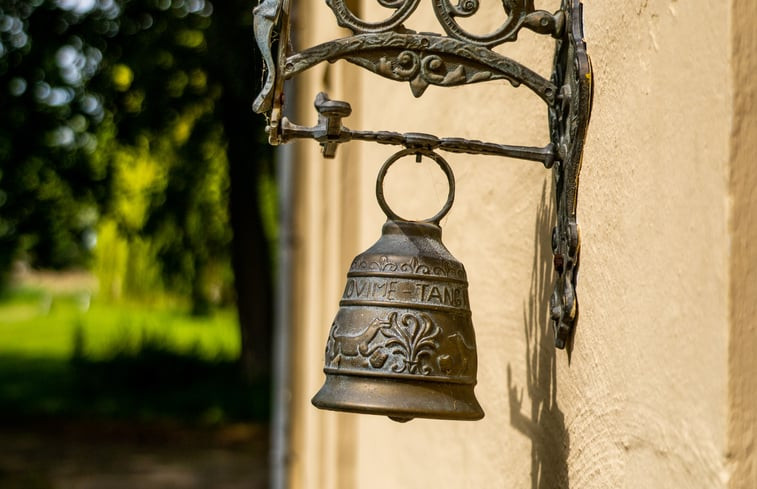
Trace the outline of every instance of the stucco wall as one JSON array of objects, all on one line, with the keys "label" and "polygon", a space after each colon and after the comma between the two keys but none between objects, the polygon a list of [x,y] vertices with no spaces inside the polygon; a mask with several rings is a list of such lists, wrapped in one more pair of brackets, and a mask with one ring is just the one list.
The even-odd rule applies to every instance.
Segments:
[{"label": "stucco wall", "polygon": [[[583,242],[579,284],[580,318],[571,351],[554,351],[547,319],[547,303],[553,279],[549,241],[554,212],[551,174],[538,164],[490,157],[449,155],[457,180],[457,203],[442,224],[444,244],[467,268],[479,359],[478,398],[487,414],[479,423],[417,420],[401,425],[384,418],[317,411],[308,402],[322,382],[323,350],[351,259],[377,239],[384,219],[372,195],[376,172],[393,148],[357,143],[341,146],[336,161],[322,161],[315,143],[298,145],[293,365],[295,373],[290,466],[291,487],[307,489],[413,487],[464,488],[689,488],[754,487],[754,465],[750,465],[755,385],[739,381],[739,368],[755,368],[750,349],[728,342],[732,332],[746,341],[755,328],[748,309],[734,304],[753,304],[755,295],[739,295],[754,264],[755,192],[740,184],[746,174],[754,183],[754,145],[739,145],[754,129],[754,117],[737,107],[754,100],[754,90],[744,93],[734,79],[754,87],[754,63],[736,67],[741,48],[733,42],[735,31],[754,41],[749,21],[739,21],[731,12],[757,20],[753,2],[688,1],[636,0],[621,2],[585,2],[586,39],[595,69],[594,111],[585,152],[579,200],[579,218]],[[313,96],[320,90],[352,103],[354,112],[344,123],[351,128],[428,132],[516,144],[543,145],[547,140],[545,107],[531,92],[502,82],[455,89],[430,88],[420,99],[413,99],[408,85],[387,81],[341,62],[309,70],[297,86],[301,123],[314,123]],[[387,197],[398,210],[417,218],[433,214],[447,194],[431,163],[403,165],[387,177]],[[323,2],[299,2],[300,47],[341,35]],[[548,74],[553,41],[525,32],[516,44],[503,47],[507,55]],[[439,31],[428,1],[422,4],[410,28]],[[498,17],[484,14],[475,21],[482,31],[496,27]],[[359,4],[365,16],[379,15],[374,1]],[[557,2],[537,2],[537,7],[550,8]]]},{"label": "stucco wall", "polygon": [[729,370],[729,465],[732,470],[730,489],[737,489],[757,487],[757,456],[754,445],[757,434],[757,358],[757,247],[757,146],[757,86],[755,75],[757,71],[757,1],[734,0],[732,17],[733,39],[731,48],[734,98],[734,109],[731,139],[730,196],[731,210],[730,221],[731,247],[730,314],[731,328]]}]

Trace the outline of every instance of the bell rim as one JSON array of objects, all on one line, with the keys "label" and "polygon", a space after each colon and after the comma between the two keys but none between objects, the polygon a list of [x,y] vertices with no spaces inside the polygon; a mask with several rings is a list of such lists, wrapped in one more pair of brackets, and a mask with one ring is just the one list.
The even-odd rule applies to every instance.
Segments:
[{"label": "bell rim", "polygon": [[392,418],[407,419],[419,418],[470,421],[482,419],[485,414],[474,394],[474,384],[466,384],[432,381],[420,382],[416,380],[396,378],[381,378],[372,376],[327,374],[324,384],[311,401],[314,406],[320,409],[363,414],[384,415]]},{"label": "bell rim", "polygon": [[410,381],[434,383],[439,384],[446,384],[444,383],[474,386],[478,383],[475,378],[468,377],[431,375],[411,374],[407,373],[397,374],[392,374],[382,370],[377,371],[350,369],[342,367],[338,368],[332,367],[324,367],[323,372],[328,376],[344,376],[369,377],[387,379],[393,381]]}]

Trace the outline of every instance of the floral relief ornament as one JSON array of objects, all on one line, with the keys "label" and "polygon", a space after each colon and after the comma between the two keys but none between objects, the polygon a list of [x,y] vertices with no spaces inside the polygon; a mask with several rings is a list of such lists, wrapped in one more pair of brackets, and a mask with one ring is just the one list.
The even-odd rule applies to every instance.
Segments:
[{"label": "floral relief ornament", "polygon": [[440,345],[438,340],[442,331],[426,313],[404,313],[392,312],[385,320],[376,319],[363,331],[357,335],[342,335],[337,332],[338,326],[336,321],[332,326],[327,345],[327,366],[337,368],[347,359],[359,357],[367,360],[371,367],[382,370],[389,361],[388,367],[392,372],[419,375],[429,375],[434,374],[433,359]]}]

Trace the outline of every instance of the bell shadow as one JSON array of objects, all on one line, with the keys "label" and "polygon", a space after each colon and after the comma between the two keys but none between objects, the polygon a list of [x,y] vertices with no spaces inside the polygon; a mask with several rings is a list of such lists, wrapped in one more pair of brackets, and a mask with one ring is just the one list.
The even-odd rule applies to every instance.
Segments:
[{"label": "bell shadow", "polygon": [[[554,280],[552,257],[549,239],[554,222],[551,194],[545,181],[535,227],[535,249],[532,276],[528,301],[524,305],[524,329],[526,340],[526,387],[519,387],[513,383],[511,365],[508,364],[507,381],[511,425],[524,435],[531,439],[531,489],[569,489],[567,458],[569,454],[569,436],[565,426],[564,414],[558,407],[556,395],[556,352],[549,314],[549,301]],[[530,401],[530,406],[523,407],[524,391]]]}]

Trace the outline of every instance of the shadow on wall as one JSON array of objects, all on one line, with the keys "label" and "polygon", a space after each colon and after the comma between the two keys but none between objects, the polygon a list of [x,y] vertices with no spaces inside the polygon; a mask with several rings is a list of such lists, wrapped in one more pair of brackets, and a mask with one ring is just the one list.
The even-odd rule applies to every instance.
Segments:
[{"label": "shadow on wall", "polygon": [[554,341],[549,318],[549,302],[553,281],[552,254],[549,241],[544,237],[550,236],[554,221],[551,194],[545,181],[542,192],[541,202],[538,208],[535,229],[535,249],[529,301],[524,306],[524,327],[526,339],[525,355],[527,378],[525,393],[530,401],[530,414],[523,412],[524,388],[513,384],[511,366],[508,364],[508,393],[511,425],[531,440],[531,489],[569,489],[567,460],[569,452],[569,436],[565,427],[564,415],[557,406],[556,391],[556,370]]}]

